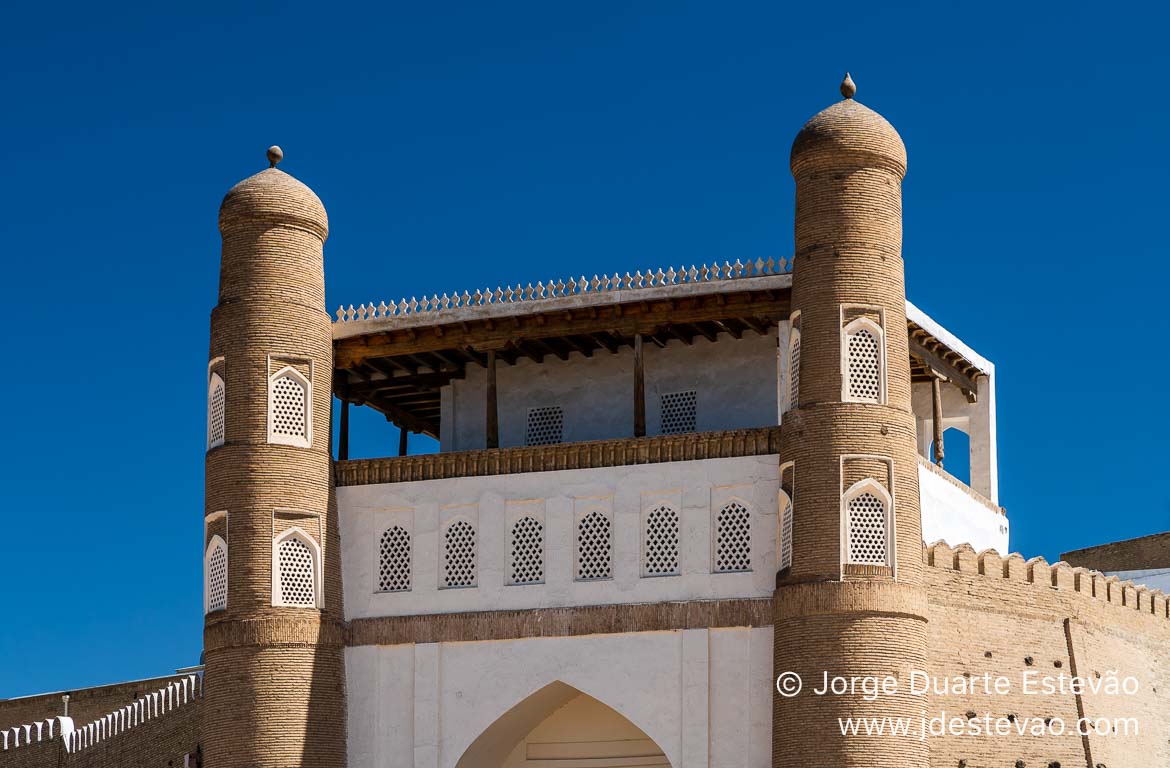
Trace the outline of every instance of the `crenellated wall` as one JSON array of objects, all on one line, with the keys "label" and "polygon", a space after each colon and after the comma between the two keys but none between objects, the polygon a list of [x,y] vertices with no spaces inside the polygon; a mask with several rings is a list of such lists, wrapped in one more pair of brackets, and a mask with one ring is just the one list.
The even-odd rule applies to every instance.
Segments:
[{"label": "crenellated wall", "polygon": [[199,753],[201,682],[197,676],[191,675],[177,679],[89,722],[76,724],[72,718],[60,716],[0,730],[0,764],[17,768],[47,768],[60,766],[133,768],[162,765],[187,767],[190,757]]},{"label": "crenellated wall", "polygon": [[[1088,570],[1013,554],[1003,558],[992,550],[979,553],[964,545],[954,549],[940,542],[925,549],[927,563],[929,676],[980,680],[985,675],[1007,678],[1011,687],[1005,694],[949,690],[929,696],[930,715],[1006,718],[1013,724],[1049,721],[1045,735],[950,736],[931,739],[931,766],[976,768],[1006,765],[1087,765],[1123,768],[1170,765],[1170,717],[1170,691],[1164,683],[1170,674],[1170,617],[1166,595]],[[1082,692],[1029,692],[1028,685],[1059,684],[1060,676],[1077,676],[1102,687],[1131,677],[1137,688],[1132,693]],[[1081,718],[1137,721],[1137,733],[1108,735],[1076,733],[1076,722]],[[1062,722],[1066,726],[1064,735],[1053,732]]]}]

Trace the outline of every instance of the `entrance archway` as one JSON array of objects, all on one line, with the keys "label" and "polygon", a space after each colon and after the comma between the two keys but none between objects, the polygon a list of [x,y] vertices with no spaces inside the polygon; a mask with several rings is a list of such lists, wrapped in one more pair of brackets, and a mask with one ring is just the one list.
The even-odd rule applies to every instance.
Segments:
[{"label": "entrance archway", "polygon": [[613,708],[567,684],[558,681],[545,686],[503,714],[472,743],[457,763],[457,768],[573,768],[586,765],[592,768],[670,768],[670,764],[661,748],[643,731]]}]

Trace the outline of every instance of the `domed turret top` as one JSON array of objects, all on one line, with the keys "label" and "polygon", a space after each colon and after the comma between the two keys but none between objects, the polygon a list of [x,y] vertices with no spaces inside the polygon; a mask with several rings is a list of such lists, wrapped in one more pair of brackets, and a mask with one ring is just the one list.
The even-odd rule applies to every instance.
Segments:
[{"label": "domed turret top", "polygon": [[857,167],[876,167],[888,169],[904,177],[907,163],[905,147],[898,133],[884,117],[855,100],[856,85],[847,72],[840,88],[843,99],[818,113],[806,123],[795,139],[791,150],[790,165],[795,177],[806,170]]},{"label": "domed turret top", "polygon": [[270,167],[237,183],[224,197],[219,214],[220,231],[225,233],[231,229],[263,223],[280,224],[308,229],[325,239],[328,233],[328,222],[326,210],[317,195],[307,186],[292,176],[274,167],[283,159],[283,151],[275,145],[266,150]]}]

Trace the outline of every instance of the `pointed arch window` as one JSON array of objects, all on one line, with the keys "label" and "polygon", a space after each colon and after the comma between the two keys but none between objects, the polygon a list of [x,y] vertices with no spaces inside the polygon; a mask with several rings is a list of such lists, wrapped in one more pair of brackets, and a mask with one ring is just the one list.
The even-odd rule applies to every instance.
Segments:
[{"label": "pointed arch window", "polygon": [[395,525],[383,532],[379,544],[379,571],[378,592],[396,592],[409,591],[411,587],[412,550],[410,533],[403,526]]},{"label": "pointed arch window", "polygon": [[228,569],[227,544],[220,536],[216,535],[211,538],[205,552],[204,570],[205,582],[205,613],[225,610],[227,606],[227,589]]},{"label": "pointed arch window", "polygon": [[881,328],[869,318],[858,318],[847,325],[844,330],[843,359],[844,378],[843,385],[843,399],[847,401],[880,403],[885,402],[885,373],[884,336]]},{"label": "pointed arch window", "polygon": [[320,579],[320,550],[313,538],[300,528],[294,527],[280,535],[273,544],[273,589],[272,602],[274,606],[315,608],[321,606]]},{"label": "pointed arch window", "polygon": [[293,367],[284,367],[269,378],[268,439],[270,443],[309,447],[311,443],[311,388],[309,380]]},{"label": "pointed arch window", "polygon": [[477,582],[477,539],[475,527],[466,519],[458,518],[447,525],[443,537],[443,588],[475,587]]},{"label": "pointed arch window", "polygon": [[751,534],[750,513],[747,507],[738,500],[732,500],[719,511],[716,517],[716,534],[714,560],[716,573],[742,572],[751,570]]},{"label": "pointed arch window", "polygon": [[225,440],[225,426],[226,396],[225,383],[219,374],[212,372],[209,378],[207,408],[207,450],[222,446]]},{"label": "pointed arch window", "polygon": [[680,574],[679,515],[673,508],[665,504],[654,507],[645,517],[643,570],[643,576],[671,576]]},{"label": "pointed arch window", "polygon": [[793,507],[791,497],[782,489],[779,493],[779,512],[780,518],[778,570],[782,571],[791,567],[793,548]]},{"label": "pointed arch window", "polygon": [[788,362],[788,394],[787,411],[799,407],[800,389],[800,366],[801,336],[799,326],[794,322],[790,330]]},{"label": "pointed arch window", "polygon": [[869,565],[890,567],[892,550],[891,499],[885,488],[875,480],[869,479],[855,483],[843,496],[844,542],[843,563],[853,565]]}]

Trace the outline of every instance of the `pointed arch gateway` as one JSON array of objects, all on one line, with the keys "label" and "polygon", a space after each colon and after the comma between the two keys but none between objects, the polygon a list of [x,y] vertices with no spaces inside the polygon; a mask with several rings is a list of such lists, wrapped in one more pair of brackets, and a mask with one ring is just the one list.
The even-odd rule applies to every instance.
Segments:
[{"label": "pointed arch gateway", "polygon": [[648,735],[614,708],[568,684],[557,680],[536,691],[504,713],[473,741],[456,764],[456,768],[519,768],[596,765],[609,767],[670,768],[670,764],[662,748]]}]

